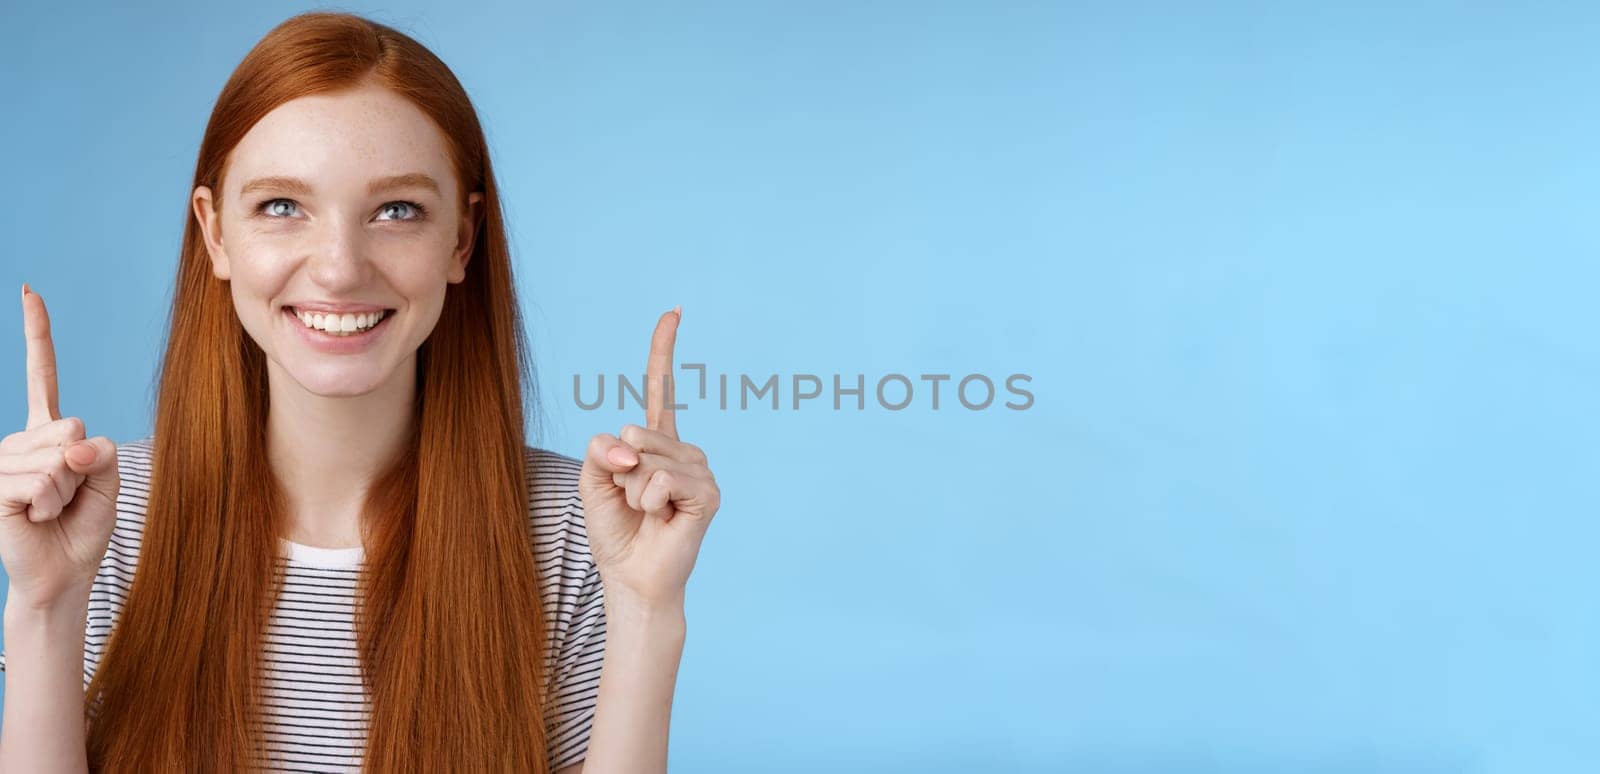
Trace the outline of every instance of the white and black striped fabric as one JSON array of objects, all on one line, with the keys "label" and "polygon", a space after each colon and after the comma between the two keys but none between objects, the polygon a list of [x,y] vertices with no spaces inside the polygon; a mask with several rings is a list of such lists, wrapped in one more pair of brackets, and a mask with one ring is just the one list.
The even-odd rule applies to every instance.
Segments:
[{"label": "white and black striped fabric", "polygon": [[[268,770],[306,772],[358,772],[361,766],[370,708],[362,683],[353,626],[356,582],[363,560],[363,548],[335,549],[312,547],[284,540],[284,583],[263,646],[265,760],[257,763]],[[525,447],[525,469],[531,483],[529,509],[549,641],[548,664],[557,695],[550,735],[550,765],[553,771],[584,759],[595,708],[605,641],[604,590],[590,553],[577,486],[581,462],[547,450]],[[114,532],[90,593],[85,643],[84,683],[87,688],[125,604],[139,555],[152,465],[152,436],[117,446],[121,481]],[[5,654],[0,650],[0,672],[5,669]]]}]

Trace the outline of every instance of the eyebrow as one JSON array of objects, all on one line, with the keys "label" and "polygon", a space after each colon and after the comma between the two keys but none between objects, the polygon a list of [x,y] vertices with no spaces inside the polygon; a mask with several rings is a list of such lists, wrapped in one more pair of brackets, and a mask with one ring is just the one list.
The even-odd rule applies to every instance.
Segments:
[{"label": "eyebrow", "polygon": [[[437,181],[425,174],[414,172],[375,179],[369,183],[367,193],[373,195],[396,189],[415,188],[427,189],[436,195],[442,195]],[[254,179],[244,184],[240,190],[240,197],[258,190],[278,191],[301,196],[310,196],[313,188],[306,182],[297,178],[280,176],[269,176]]]}]

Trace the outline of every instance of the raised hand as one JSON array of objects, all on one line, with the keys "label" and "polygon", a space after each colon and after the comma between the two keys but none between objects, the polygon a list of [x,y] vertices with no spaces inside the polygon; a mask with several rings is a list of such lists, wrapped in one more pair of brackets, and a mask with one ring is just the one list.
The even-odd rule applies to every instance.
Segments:
[{"label": "raised hand", "polygon": [[660,316],[651,341],[646,374],[646,426],[625,425],[617,437],[605,432],[590,439],[582,469],[580,487],[590,547],[609,596],[631,594],[635,600],[652,605],[682,604],[683,593],[705,533],[720,504],[720,492],[701,449],[678,438],[670,386],[675,338],[682,311],[676,308]]},{"label": "raised hand", "polygon": [[8,574],[10,598],[31,606],[49,606],[76,594],[86,597],[111,538],[119,485],[116,445],[106,436],[85,439],[85,423],[77,417],[59,417],[55,355],[47,312],[42,298],[24,285],[22,293],[28,408],[26,428],[0,439],[0,560]]}]

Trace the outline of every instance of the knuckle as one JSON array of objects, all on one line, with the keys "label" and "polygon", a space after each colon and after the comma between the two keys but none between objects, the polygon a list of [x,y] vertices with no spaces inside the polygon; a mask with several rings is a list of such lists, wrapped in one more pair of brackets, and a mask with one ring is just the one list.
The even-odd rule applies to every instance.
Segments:
[{"label": "knuckle", "polygon": [[104,440],[104,447],[109,450],[110,462],[106,469],[113,486],[114,491],[120,491],[120,475],[121,467],[118,460],[118,448],[115,442],[104,436],[98,437]]},{"label": "knuckle", "polygon": [[597,461],[604,461],[607,450],[611,444],[604,434],[599,434],[590,439],[586,452],[586,455],[591,459]]},{"label": "knuckle", "polygon": [[74,416],[62,418],[63,428],[72,440],[80,440],[84,438],[86,433],[86,427],[84,422],[80,417]]},{"label": "knuckle", "polygon": [[54,480],[48,473],[37,472],[30,475],[27,481],[25,491],[31,500],[37,501],[44,497],[46,493],[54,490]]}]

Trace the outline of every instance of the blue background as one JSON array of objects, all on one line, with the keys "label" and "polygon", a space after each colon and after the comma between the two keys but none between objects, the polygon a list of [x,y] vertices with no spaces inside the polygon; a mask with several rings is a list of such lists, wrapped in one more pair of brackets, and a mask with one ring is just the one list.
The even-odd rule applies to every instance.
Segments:
[{"label": "blue background", "polygon": [[[1031,374],[1032,408],[967,411],[943,392],[940,407],[831,411],[831,393],[796,410],[689,408],[679,413],[683,437],[707,448],[725,497],[689,586],[687,643],[673,711],[671,767],[681,771],[1576,772],[1600,768],[1600,622],[1596,613],[1596,281],[1600,9],[1588,4],[972,3],[391,4],[343,7],[400,27],[437,51],[466,85],[488,126],[545,397],[541,444],[578,457],[589,435],[642,419],[642,411],[575,407],[572,374],[642,372],[649,331],[660,310],[684,304],[677,358],[729,375],[862,374]],[[7,3],[0,29],[0,165],[9,191],[0,214],[0,291],[29,281],[49,302],[59,348],[62,410],[120,441],[149,433],[151,391],[198,140],[222,81],[259,36],[304,5],[191,3],[151,8]],[[0,340],[0,402],[18,430],[26,415],[20,312],[13,305]]]}]

